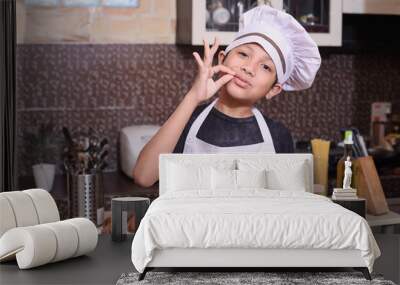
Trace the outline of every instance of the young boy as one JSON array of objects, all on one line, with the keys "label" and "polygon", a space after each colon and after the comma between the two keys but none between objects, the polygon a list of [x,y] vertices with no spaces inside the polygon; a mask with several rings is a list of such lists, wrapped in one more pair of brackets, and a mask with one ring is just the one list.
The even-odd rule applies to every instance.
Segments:
[{"label": "young boy", "polygon": [[[212,66],[213,58],[218,48],[218,42],[216,38],[212,47],[204,39],[204,56],[203,61],[197,52],[193,53],[198,66],[198,74],[192,87],[174,112],[142,150],[133,171],[133,176],[136,183],[145,187],[152,186],[158,179],[158,158],[160,153],[211,153],[244,152],[270,152],[274,153],[293,152],[293,141],[290,133],[284,125],[263,115],[253,105],[264,97],[270,99],[279,94],[282,89],[289,91],[306,89],[311,86],[321,62],[318,47],[301,25],[290,15],[265,5],[247,11],[241,20],[238,34],[225,50],[218,53],[218,66]],[[210,103],[198,105],[209,99],[218,92],[218,97]],[[213,80],[214,74],[222,74],[218,80]]]}]

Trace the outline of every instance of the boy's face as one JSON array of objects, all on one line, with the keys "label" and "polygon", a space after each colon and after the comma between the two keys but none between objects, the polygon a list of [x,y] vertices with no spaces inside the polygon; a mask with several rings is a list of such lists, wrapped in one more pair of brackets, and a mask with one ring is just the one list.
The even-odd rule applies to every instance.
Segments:
[{"label": "boy's face", "polygon": [[225,87],[228,93],[233,97],[240,100],[244,100],[249,103],[253,104],[262,98],[266,97],[270,99],[280,93],[282,89],[281,84],[275,82],[277,77],[275,66],[272,60],[266,51],[259,45],[255,43],[245,43],[233,49],[225,56],[224,51],[220,51],[218,55],[219,64],[222,64],[230,68],[236,72],[237,76],[227,83]]}]

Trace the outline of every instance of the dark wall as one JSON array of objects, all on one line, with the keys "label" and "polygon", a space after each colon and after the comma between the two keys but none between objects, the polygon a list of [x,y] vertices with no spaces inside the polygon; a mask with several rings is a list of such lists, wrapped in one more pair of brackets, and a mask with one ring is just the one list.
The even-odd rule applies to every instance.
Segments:
[{"label": "dark wall", "polygon": [[[26,150],[28,142],[22,140],[23,133],[43,122],[51,122],[61,130],[61,126],[66,126],[72,131],[86,130],[90,126],[109,138],[111,147],[108,170],[118,169],[118,140],[119,130],[126,126],[137,124],[162,124],[174,110],[190,87],[196,73],[196,63],[191,53],[196,49],[190,46],[162,45],[130,45],[124,44],[92,45],[73,44],[53,45],[24,45],[17,46],[17,88],[18,160],[19,175],[31,175],[31,166],[34,162],[27,159]],[[291,131],[295,140],[308,140],[316,137],[336,141],[340,139],[339,128],[355,125],[365,134],[369,135],[370,106],[373,101],[392,101],[394,110],[400,110],[400,54],[373,52],[361,54],[342,54],[322,51],[322,66],[311,89],[300,92],[281,94],[270,101],[263,100],[257,107],[271,118],[282,121]]]}]

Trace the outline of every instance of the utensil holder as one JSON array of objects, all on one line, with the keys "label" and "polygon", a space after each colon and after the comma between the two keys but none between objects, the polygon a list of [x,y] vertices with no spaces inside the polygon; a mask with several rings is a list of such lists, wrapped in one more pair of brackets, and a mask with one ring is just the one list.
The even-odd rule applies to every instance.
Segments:
[{"label": "utensil holder", "polygon": [[69,217],[84,217],[89,219],[98,226],[102,224],[104,219],[104,204],[103,181],[102,173],[98,173],[94,174],[81,174],[77,175],[67,174],[67,188],[69,192]]}]

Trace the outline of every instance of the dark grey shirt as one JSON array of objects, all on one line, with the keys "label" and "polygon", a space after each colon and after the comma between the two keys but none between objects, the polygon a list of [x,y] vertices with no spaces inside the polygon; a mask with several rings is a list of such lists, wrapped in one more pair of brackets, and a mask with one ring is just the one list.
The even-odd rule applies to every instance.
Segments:
[{"label": "dark grey shirt", "polygon": [[[248,145],[263,142],[263,138],[255,116],[244,118],[233,118],[221,112],[217,109],[213,107],[201,126],[196,136],[199,139],[210,144],[221,147],[226,147]],[[273,142],[276,153],[293,153],[294,149],[293,140],[290,131],[281,123],[273,120],[263,115],[269,129]],[[183,153],[184,145],[191,125],[198,116],[211,102],[197,106],[185,127],[174,149],[173,153]]]}]

